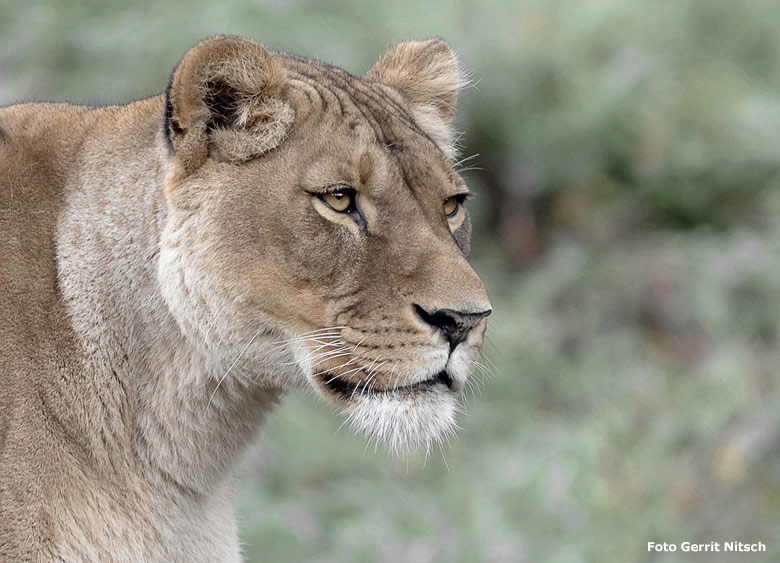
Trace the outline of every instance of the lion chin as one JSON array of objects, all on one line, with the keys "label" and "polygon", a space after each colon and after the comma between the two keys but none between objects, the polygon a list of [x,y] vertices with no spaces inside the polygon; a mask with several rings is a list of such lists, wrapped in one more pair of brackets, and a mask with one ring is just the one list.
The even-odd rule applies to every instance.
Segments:
[{"label": "lion chin", "polygon": [[448,440],[458,429],[455,416],[461,410],[452,378],[443,370],[436,375],[409,385],[396,386],[384,389],[375,386],[349,382],[328,372],[320,372],[314,377],[316,390],[330,402],[340,407],[343,414],[352,430],[365,436],[376,445],[383,444],[390,452],[423,451],[427,454],[432,446]]},{"label": "lion chin", "polygon": [[457,397],[442,383],[432,383],[414,390],[399,389],[379,392],[368,392],[357,395],[353,404],[344,410],[347,421],[353,431],[361,433],[376,444],[384,444],[393,454],[411,450],[429,452],[432,445],[439,444],[453,436],[458,427],[456,423],[456,415],[460,409]]}]

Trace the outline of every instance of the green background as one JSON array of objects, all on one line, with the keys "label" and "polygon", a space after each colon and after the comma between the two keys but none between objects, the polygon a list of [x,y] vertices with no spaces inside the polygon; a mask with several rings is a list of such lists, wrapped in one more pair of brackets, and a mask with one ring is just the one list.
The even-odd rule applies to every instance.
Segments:
[{"label": "green background", "polygon": [[[461,94],[458,122],[468,162],[465,177],[478,196],[472,203],[476,232],[473,262],[487,283],[494,305],[484,356],[495,366],[474,397],[468,396],[458,439],[428,456],[393,457],[340,427],[341,418],[311,394],[291,392],[247,457],[238,479],[236,502],[248,561],[483,562],[780,561],[780,407],[778,325],[780,298],[780,5],[775,1],[675,0],[457,1],[361,3],[278,0],[263,2],[0,2],[0,105],[28,99],[114,104],[161,92],[176,61],[199,39],[222,32],[250,36],[272,47],[323,59],[359,74],[391,43],[405,39],[441,35],[452,44],[477,84]],[[647,554],[647,541],[687,541],[764,541],[769,551],[755,555]]]}]

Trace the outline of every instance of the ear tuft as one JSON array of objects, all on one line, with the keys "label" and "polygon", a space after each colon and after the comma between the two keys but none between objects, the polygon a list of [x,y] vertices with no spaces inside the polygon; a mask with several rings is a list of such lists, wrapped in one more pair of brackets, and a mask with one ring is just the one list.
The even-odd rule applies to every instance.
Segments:
[{"label": "ear tuft", "polygon": [[294,119],[293,111],[285,101],[287,79],[285,70],[261,44],[251,40],[235,37],[217,37],[203,41],[188,51],[173,73],[167,92],[166,115],[166,130],[175,154],[188,173],[198,168],[213,151],[224,159],[236,162],[255,157],[277,146],[284,139]]},{"label": "ear tuft", "polygon": [[410,41],[397,44],[386,51],[379,60],[366,74],[366,78],[379,81],[398,90],[411,104],[413,116],[421,128],[429,134],[447,156],[452,158],[455,153],[452,125],[458,92],[465,82],[454,53],[447,43],[438,37],[424,41]]},{"label": "ear tuft", "polygon": [[231,126],[216,126],[213,131],[211,137],[212,142],[225,158],[233,162],[245,161],[271,150],[280,144],[286,136],[294,120],[294,112],[288,104],[281,100],[272,98],[262,102],[248,103],[238,111]]}]

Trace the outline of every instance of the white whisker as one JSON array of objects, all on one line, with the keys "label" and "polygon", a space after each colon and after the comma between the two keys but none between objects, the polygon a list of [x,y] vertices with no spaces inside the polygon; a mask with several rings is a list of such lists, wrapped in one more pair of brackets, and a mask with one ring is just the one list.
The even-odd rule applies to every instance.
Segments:
[{"label": "white whisker", "polygon": [[261,333],[263,329],[259,328],[249,341],[244,347],[233,362],[225,373],[220,379],[217,385],[211,395],[207,404],[206,410],[208,409],[217,391],[222,383],[238,362],[246,351]]}]

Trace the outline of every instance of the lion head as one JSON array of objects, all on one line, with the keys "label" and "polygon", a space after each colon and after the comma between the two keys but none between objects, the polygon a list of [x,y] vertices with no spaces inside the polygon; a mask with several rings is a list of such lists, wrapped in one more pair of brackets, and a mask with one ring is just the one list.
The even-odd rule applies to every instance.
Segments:
[{"label": "lion head", "polygon": [[459,394],[477,365],[491,305],[482,282],[468,263],[472,225],[465,205],[470,190],[453,168],[452,119],[461,77],[455,57],[445,41],[404,42],[393,47],[360,78],[321,62],[268,50],[252,40],[220,36],[202,42],[188,52],[173,73],[165,102],[170,166],[165,187],[168,209],[162,240],[159,277],[167,303],[184,333],[214,359],[213,400],[230,386],[312,387],[325,399],[343,408],[355,428],[393,446],[430,446],[454,429]]}]

